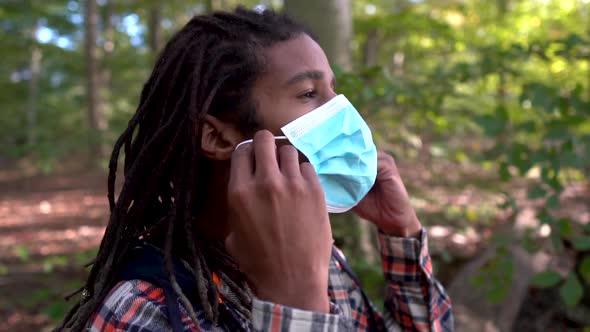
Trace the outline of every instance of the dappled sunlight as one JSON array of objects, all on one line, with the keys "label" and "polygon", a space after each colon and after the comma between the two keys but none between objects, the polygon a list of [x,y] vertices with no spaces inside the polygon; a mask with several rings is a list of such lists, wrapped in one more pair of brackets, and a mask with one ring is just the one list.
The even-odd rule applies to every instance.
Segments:
[{"label": "dappled sunlight", "polygon": [[449,227],[442,226],[438,225],[433,225],[428,228],[428,231],[429,237],[434,238],[443,238],[449,236],[452,232],[451,228]]},{"label": "dappled sunlight", "polygon": [[30,331],[35,330],[37,326],[46,324],[50,323],[49,319],[47,315],[37,314],[31,314],[24,311],[13,311],[7,314],[6,320],[1,324],[0,331],[15,331],[15,326],[18,326],[18,329],[22,331],[23,326],[23,322],[27,322],[26,325],[30,325],[31,329]]},{"label": "dappled sunlight", "polygon": [[[63,302],[63,295],[75,289],[85,276],[82,265],[90,261],[103,236],[108,216],[108,205],[105,193],[104,174],[89,174],[79,175],[69,174],[65,176],[59,176],[30,180],[5,181],[0,193],[3,197],[0,203],[0,316],[3,321],[0,325],[0,331],[34,331],[51,322],[46,310],[59,310],[60,315],[70,304]],[[25,310],[7,309],[14,306],[29,308]],[[19,305],[12,304],[15,295]],[[48,307],[37,307],[43,303]],[[15,188],[8,192],[5,188]],[[50,283],[57,283],[48,288]]]},{"label": "dappled sunlight", "polygon": [[106,197],[96,190],[69,188],[64,188],[51,192],[35,192],[18,194],[2,201],[0,205],[0,231],[2,235],[0,239],[0,262],[4,261],[13,262],[24,257],[33,257],[70,254],[98,246],[104,232],[108,210]]},{"label": "dappled sunlight", "polygon": [[104,233],[105,228],[98,226],[81,226],[76,228],[71,228],[64,230],[38,230],[33,233],[29,230],[24,231],[17,233],[13,233],[9,236],[0,238],[0,255],[3,259],[16,257],[18,255],[13,250],[15,246],[25,246],[31,255],[39,255],[43,256],[76,252],[82,249],[86,249],[98,246],[101,238]]},{"label": "dappled sunlight", "polygon": [[[72,176],[67,177],[59,176],[49,185],[43,185],[36,190],[20,192],[16,192],[8,196],[0,202],[0,262],[9,259],[14,259],[17,255],[15,248],[25,248],[28,254],[42,256],[58,254],[66,254],[78,251],[82,248],[97,246],[104,231],[108,214],[108,207],[106,196],[100,187],[88,188],[83,184],[88,181]],[[103,174],[97,178],[104,178]],[[51,190],[52,186],[58,190]]]},{"label": "dappled sunlight", "polygon": [[32,193],[23,197],[6,199],[0,202],[0,231],[5,232],[16,226],[21,228],[28,225],[33,226],[40,224],[52,223],[61,223],[61,218],[80,217],[80,224],[85,221],[104,217],[105,213],[108,208],[106,195],[91,194],[84,190],[65,190],[47,194],[45,193]]}]

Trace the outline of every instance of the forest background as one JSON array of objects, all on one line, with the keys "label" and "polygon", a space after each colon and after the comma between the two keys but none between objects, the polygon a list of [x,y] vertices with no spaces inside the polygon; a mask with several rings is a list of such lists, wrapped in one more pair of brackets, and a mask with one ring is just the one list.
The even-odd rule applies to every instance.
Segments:
[{"label": "forest background", "polygon": [[[584,0],[213,0],[203,1],[173,0],[0,0],[0,331],[48,330],[71,304],[62,297],[82,284],[87,271],[81,266],[93,257],[107,222],[106,165],[111,146],[135,111],[142,86],[166,40],[195,14],[237,7],[283,9],[314,29],[335,68],[339,92],[347,95],[371,125],[378,146],[395,156],[421,221],[428,229],[435,272],[453,296],[458,331],[590,331],[590,1]],[[334,234],[374,301],[383,299],[383,282],[374,229],[349,214],[333,218]]]}]

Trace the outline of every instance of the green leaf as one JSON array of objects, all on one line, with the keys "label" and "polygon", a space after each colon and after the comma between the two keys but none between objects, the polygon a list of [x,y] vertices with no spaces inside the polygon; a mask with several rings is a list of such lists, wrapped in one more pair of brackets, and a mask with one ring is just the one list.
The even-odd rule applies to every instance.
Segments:
[{"label": "green leaf", "polygon": [[546,209],[539,214],[537,218],[538,218],[542,225],[545,224],[547,224],[553,227],[553,226],[556,222],[555,218],[548,213]]},{"label": "green leaf", "polygon": [[531,254],[534,254],[539,250],[540,246],[537,242],[534,233],[535,230],[532,228],[526,228],[525,231],[524,235],[521,240],[521,244],[524,249]]},{"label": "green leaf", "polygon": [[555,176],[551,178],[545,182],[550,185],[553,190],[558,192],[563,190],[563,187],[558,177],[559,176]]},{"label": "green leaf", "polygon": [[566,218],[563,218],[559,220],[557,224],[559,231],[560,236],[566,238],[570,237],[573,231],[573,229],[570,221]]},{"label": "green leaf", "polygon": [[590,250],[590,236],[583,236],[573,239],[573,245],[576,250],[581,251],[586,251]]},{"label": "green leaf", "polygon": [[545,203],[545,206],[550,209],[554,209],[558,208],[560,203],[558,195],[554,194],[547,199]]},{"label": "green leaf", "polygon": [[537,108],[542,109],[548,112],[552,110],[553,106],[553,100],[556,96],[557,92],[556,88],[552,87],[539,83],[532,83],[524,86],[524,98],[530,99],[533,105]]},{"label": "green leaf", "polygon": [[517,167],[521,175],[524,175],[533,165],[531,158],[531,152],[528,146],[518,143],[514,143],[509,154],[509,159],[512,164]]},{"label": "green leaf", "polygon": [[504,285],[500,283],[499,284],[493,285],[489,291],[487,293],[487,297],[488,301],[492,304],[498,304],[505,300],[508,294],[509,288]]},{"label": "green leaf", "polygon": [[517,126],[517,130],[526,132],[531,133],[533,133],[537,131],[537,125],[535,122],[531,121],[527,121],[522,123]]},{"label": "green leaf", "polygon": [[30,253],[27,247],[23,245],[20,245],[14,248],[15,255],[16,254],[21,260],[22,261],[28,261],[29,257],[30,257]]},{"label": "green leaf", "polygon": [[547,132],[544,137],[545,140],[558,140],[562,141],[567,139],[571,137],[572,134],[568,131],[568,129],[561,126],[556,125],[552,126],[548,124],[549,128]]},{"label": "green leaf", "polygon": [[546,196],[547,192],[542,186],[537,186],[532,189],[528,191],[528,198],[531,199],[535,199],[542,198]]},{"label": "green leaf", "polygon": [[582,276],[585,280],[588,285],[590,285],[590,256],[585,256],[587,257],[584,257],[580,264],[579,269],[579,271]]},{"label": "green leaf", "polygon": [[560,288],[559,291],[560,296],[564,302],[567,306],[572,307],[578,304],[581,299],[583,295],[583,289],[581,284],[575,273],[570,273],[565,282]]},{"label": "green leaf", "polygon": [[549,288],[554,286],[561,280],[561,276],[556,271],[549,270],[538,273],[532,277],[531,281],[531,285],[540,288]]},{"label": "green leaf", "polygon": [[512,176],[509,170],[508,165],[506,162],[501,162],[499,169],[499,174],[501,178],[502,181],[507,181],[511,179],[512,177]]},{"label": "green leaf", "polygon": [[507,124],[506,119],[501,118],[487,114],[489,115],[484,115],[476,118],[476,122],[484,131],[487,136],[495,137],[496,136],[503,132]]},{"label": "green leaf", "polygon": [[574,151],[570,151],[572,152],[566,152],[562,153],[561,158],[561,166],[566,167],[581,168],[585,166],[586,162],[584,158],[580,158],[580,155]]}]

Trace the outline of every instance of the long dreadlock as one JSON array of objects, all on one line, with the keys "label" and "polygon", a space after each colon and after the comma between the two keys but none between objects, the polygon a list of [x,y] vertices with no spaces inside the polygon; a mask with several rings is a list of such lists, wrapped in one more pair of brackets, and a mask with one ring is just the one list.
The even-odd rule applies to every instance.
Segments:
[{"label": "long dreadlock", "polygon": [[[116,268],[122,264],[133,240],[141,239],[151,233],[165,234],[163,246],[167,273],[172,285],[192,319],[196,320],[193,308],[175,280],[171,260],[173,253],[182,252],[197,285],[199,299],[209,320],[216,321],[218,317],[218,292],[213,280],[211,271],[227,271],[240,274],[236,264],[219,243],[212,243],[194,231],[194,216],[206,194],[208,164],[200,152],[200,135],[204,116],[210,114],[225,121],[233,123],[246,135],[251,135],[259,127],[255,115],[255,104],[249,94],[254,81],[265,68],[264,49],[272,45],[310,32],[286,16],[269,10],[258,12],[239,8],[232,12],[217,12],[193,17],[167,44],[156,62],[153,72],[143,87],[138,108],[125,130],[115,143],[109,164],[108,195],[110,219],[86,283],[82,298],[68,313],[60,327],[80,332],[114,285]],[[223,273],[222,278],[239,296],[226,299],[248,305],[249,295]],[[124,150],[124,182],[117,199],[115,199],[115,184],[119,155]]]}]

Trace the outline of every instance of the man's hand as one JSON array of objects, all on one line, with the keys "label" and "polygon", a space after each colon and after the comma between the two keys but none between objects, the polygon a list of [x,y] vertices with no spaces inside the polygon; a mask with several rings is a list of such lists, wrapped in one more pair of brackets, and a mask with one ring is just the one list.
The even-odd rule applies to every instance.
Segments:
[{"label": "man's hand", "polygon": [[378,156],[378,171],[375,184],[369,192],[352,210],[358,215],[374,224],[385,233],[390,235],[404,237],[410,237],[417,236],[422,227],[410,202],[408,194],[400,176],[393,157],[384,152],[379,151]]},{"label": "man's hand", "polygon": [[329,312],[329,299],[327,294],[328,271],[332,242],[332,235],[324,195],[317,176],[312,165],[308,163],[299,163],[297,150],[292,146],[282,146],[277,154],[274,136],[269,131],[260,131],[254,136],[253,143],[241,146],[233,153],[228,191],[231,233],[226,240],[226,249],[237,261],[240,268],[254,285],[257,297],[264,300],[306,310]]}]

